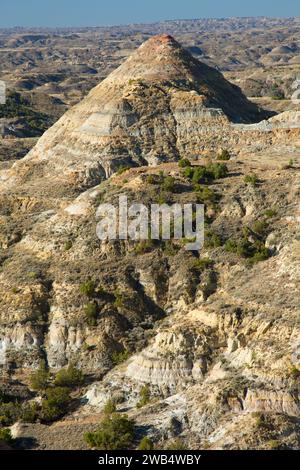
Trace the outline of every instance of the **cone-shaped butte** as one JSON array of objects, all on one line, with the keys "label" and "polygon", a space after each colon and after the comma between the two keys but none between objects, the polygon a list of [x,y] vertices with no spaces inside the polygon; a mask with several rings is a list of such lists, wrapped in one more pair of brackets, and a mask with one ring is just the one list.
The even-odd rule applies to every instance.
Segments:
[{"label": "cone-shaped butte", "polygon": [[[56,124],[45,133],[32,151],[7,174],[2,177],[2,187],[22,187],[22,191],[39,191],[57,196],[70,195],[96,185],[123,166],[154,165],[167,161],[175,161],[182,157],[197,156],[202,149],[222,146],[222,135],[228,142],[228,135],[231,131],[230,122],[250,122],[259,121],[262,117],[257,107],[248,101],[239,88],[226,81],[221,73],[195,59],[172,36],[162,35],[151,38],[138,48],[136,52],[102,82],[92,90],[86,98],[67,112]],[[38,189],[37,181],[43,182]]]}]

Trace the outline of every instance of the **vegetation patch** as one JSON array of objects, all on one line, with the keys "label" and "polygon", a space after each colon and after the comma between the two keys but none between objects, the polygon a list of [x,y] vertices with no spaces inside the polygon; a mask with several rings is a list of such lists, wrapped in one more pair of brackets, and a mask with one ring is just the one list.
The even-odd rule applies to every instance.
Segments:
[{"label": "vegetation patch", "polygon": [[259,182],[259,180],[258,176],[254,173],[247,175],[244,178],[244,182],[247,184],[253,186],[251,187],[256,187]]},{"label": "vegetation patch", "polygon": [[105,417],[101,423],[98,431],[84,434],[84,441],[91,447],[100,450],[124,450],[131,449],[133,446],[135,434],[135,426],[134,421],[129,419],[127,415],[121,415],[114,414]]},{"label": "vegetation patch", "polygon": [[206,166],[189,167],[185,168],[184,172],[184,176],[191,181],[194,185],[199,184],[209,184],[218,179],[225,178],[228,174],[228,169],[225,163],[212,163]]},{"label": "vegetation patch", "polygon": [[81,370],[77,368],[76,368],[74,364],[70,364],[67,368],[62,369],[56,374],[54,382],[56,386],[63,387],[67,387],[71,388],[76,387],[83,384],[84,380],[84,376]]},{"label": "vegetation patch", "polygon": [[229,161],[231,157],[231,156],[228,150],[226,149],[222,149],[220,153],[217,155],[217,159],[223,161]]},{"label": "vegetation patch", "polygon": [[141,408],[146,405],[150,402],[151,394],[149,385],[146,385],[142,387],[139,394],[140,398],[139,402],[137,404],[137,408]]},{"label": "vegetation patch", "polygon": [[86,304],[84,308],[85,318],[86,316],[87,321],[90,326],[94,326],[97,324],[98,308],[97,304],[95,302],[91,302],[87,304]]},{"label": "vegetation patch", "polygon": [[117,352],[116,351],[112,353],[112,357],[111,358],[114,365],[118,365],[121,364],[127,360],[130,356],[130,354],[128,350],[123,350],[125,351]]}]

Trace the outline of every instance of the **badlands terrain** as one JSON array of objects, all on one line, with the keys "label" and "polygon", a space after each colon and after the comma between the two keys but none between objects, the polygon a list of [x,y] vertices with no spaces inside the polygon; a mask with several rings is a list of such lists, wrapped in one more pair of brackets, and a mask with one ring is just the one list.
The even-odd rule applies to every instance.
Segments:
[{"label": "badlands terrain", "polygon": [[[9,428],[14,440],[5,442],[20,449],[86,449],[91,441],[83,435],[97,431],[108,410],[119,415],[125,413],[134,424],[134,437],[128,447],[136,448],[145,436],[156,448],[215,449],[300,449],[299,395],[300,357],[299,291],[300,283],[300,178],[300,112],[293,85],[299,73],[299,20],[248,19],[178,21],[125,27],[70,30],[2,30],[0,36],[1,78],[8,84],[8,104],[0,106],[2,133],[0,144],[0,433]],[[204,202],[206,210],[205,246],[199,253],[185,250],[186,241],[100,241],[96,234],[96,213],[99,203],[117,203],[120,194],[127,194],[129,201],[145,203]]]},{"label": "badlands terrain", "polygon": [[0,168],[7,167],[15,160],[21,158],[35,145],[37,138],[63,114],[68,108],[81,100],[89,91],[122,63],[136,48],[154,34],[171,34],[199,60],[222,71],[228,79],[241,87],[245,94],[268,110],[283,111],[294,107],[290,100],[293,93],[292,85],[299,72],[300,58],[300,45],[299,40],[300,20],[296,18],[287,19],[249,18],[239,19],[233,18],[216,20],[183,20],[144,25],[132,25],[119,27],[46,30],[42,29],[26,30],[21,28],[11,29],[0,29],[0,79],[5,81],[9,91],[7,106],[1,108],[0,119],[0,133],[5,139],[0,140]]}]

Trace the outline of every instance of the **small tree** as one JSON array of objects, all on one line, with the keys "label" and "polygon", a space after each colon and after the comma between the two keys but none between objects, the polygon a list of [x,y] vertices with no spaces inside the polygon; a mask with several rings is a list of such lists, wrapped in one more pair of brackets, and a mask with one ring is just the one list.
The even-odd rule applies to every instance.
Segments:
[{"label": "small tree", "polygon": [[189,179],[192,179],[194,174],[195,169],[191,167],[187,166],[189,167],[185,167],[184,174],[185,177]]},{"label": "small tree", "polygon": [[112,401],[111,399],[107,401],[104,407],[104,413],[107,415],[111,415],[116,412],[116,406],[113,400]]},{"label": "small tree", "polygon": [[48,385],[49,379],[49,373],[47,369],[46,364],[44,360],[43,359],[40,363],[38,370],[37,370],[31,374],[30,379],[30,385],[33,390],[38,391],[42,391],[46,389]]},{"label": "small tree", "polygon": [[205,229],[205,241],[204,241],[206,249],[207,248],[214,248],[221,247],[222,245],[222,241],[220,237],[220,236],[211,229],[207,229],[206,231]]},{"label": "small tree", "polygon": [[220,153],[218,155],[218,160],[226,161],[230,160],[230,156],[231,158],[229,151],[225,149],[222,149]]},{"label": "small tree", "polygon": [[99,430],[93,433],[87,433],[84,435],[84,439],[90,447],[102,450],[125,450],[132,447],[134,439],[134,421],[127,418],[127,415],[121,415],[113,414],[108,416],[101,422]]},{"label": "small tree", "polygon": [[[212,178],[211,174],[210,174],[204,166],[200,166],[192,170],[191,175],[189,177],[192,181],[193,184],[197,184],[202,183],[209,182]],[[188,170],[189,170],[189,168],[185,169]],[[188,173],[187,171],[186,174]]]},{"label": "small tree", "polygon": [[64,387],[72,387],[77,386],[82,384],[84,380],[84,376],[81,370],[77,368],[76,368],[74,364],[70,364],[67,368],[61,369],[61,370],[57,372],[55,379],[55,383],[57,386]]},{"label": "small tree", "polygon": [[49,422],[53,421],[59,418],[65,414],[67,407],[71,400],[69,393],[69,389],[65,387],[56,387],[54,388],[48,388],[45,392],[46,398],[43,400],[42,405],[41,416],[44,421]]},{"label": "small tree", "polygon": [[128,350],[124,350],[120,352],[118,352],[116,351],[112,353],[112,357],[111,358],[114,365],[118,365],[124,362],[128,359],[130,355]]},{"label": "small tree", "polygon": [[175,188],[175,178],[171,176],[167,176],[164,180],[162,186],[163,190],[171,192],[173,192]]},{"label": "small tree", "polygon": [[90,280],[89,280],[84,283],[80,285],[80,292],[83,296],[84,295],[89,298],[93,298],[95,294],[95,291],[96,287],[94,281]]},{"label": "small tree", "polygon": [[225,163],[215,163],[213,164],[212,164],[207,167],[207,171],[211,173],[213,177],[213,179],[218,179],[225,178],[228,174],[228,169]]},{"label": "small tree", "polygon": [[184,158],[180,160],[179,159],[178,166],[181,168],[191,167],[191,162],[186,158]]},{"label": "small tree", "polygon": [[7,402],[9,403],[4,403],[0,404],[0,426],[9,426],[13,424],[19,420],[21,412],[21,405],[17,402]]},{"label": "small tree", "polygon": [[97,304],[93,302],[92,302],[85,305],[84,310],[88,323],[91,326],[95,326],[97,322],[97,318],[98,310]]},{"label": "small tree", "polygon": [[236,241],[232,239],[228,239],[225,244],[224,246],[226,251],[232,253],[236,253],[237,251],[237,243]]},{"label": "small tree", "polygon": [[244,179],[244,181],[245,183],[250,185],[254,187],[258,185],[259,180],[258,176],[254,173],[251,174],[247,175],[246,175]]},{"label": "small tree", "polygon": [[137,408],[140,408],[144,406],[149,403],[151,395],[150,389],[149,385],[146,385],[142,387],[139,394],[140,398],[139,402],[137,404]]},{"label": "small tree", "polygon": [[21,414],[21,418],[22,422],[27,423],[32,423],[36,422],[39,416],[39,411],[40,413],[39,405],[35,402],[31,402],[33,403],[26,404],[22,407]]},{"label": "small tree", "polygon": [[144,437],[140,442],[139,447],[138,445],[138,450],[144,450],[142,451],[148,450],[152,450],[154,449],[154,445],[152,441],[147,437]]},{"label": "small tree", "polygon": [[148,175],[146,180],[148,184],[155,185],[157,182],[157,177],[156,179],[155,175],[151,174],[149,175]]},{"label": "small tree", "polygon": [[13,442],[12,434],[11,433],[10,429],[2,428],[4,429],[0,429],[0,442],[3,442],[7,444],[12,444]]}]

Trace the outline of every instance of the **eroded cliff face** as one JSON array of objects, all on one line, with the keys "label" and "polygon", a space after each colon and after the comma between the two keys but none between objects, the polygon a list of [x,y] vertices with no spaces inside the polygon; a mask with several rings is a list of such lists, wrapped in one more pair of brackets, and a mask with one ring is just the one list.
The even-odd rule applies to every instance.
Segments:
[{"label": "eroded cliff face", "polygon": [[[269,440],[277,438],[294,449],[299,445],[299,310],[300,264],[299,225],[300,221],[299,138],[298,118],[293,113],[253,125],[240,124],[257,120],[261,113],[217,72],[191,58],[171,37],[149,39],[132,57],[63,117],[42,137],[35,148],[9,171],[0,174],[0,365],[3,373],[27,375],[43,358],[53,372],[73,361],[94,379],[94,383],[82,392],[88,401],[69,419],[80,420],[101,411],[108,398],[118,395],[120,410],[124,408],[159,441],[180,434],[191,447],[204,446],[211,448],[265,448]],[[187,252],[183,241],[145,245],[127,241],[101,242],[96,235],[96,209],[101,202],[117,204],[119,194],[126,194],[131,202],[203,202],[206,207],[206,246],[199,252]],[[196,188],[176,162],[179,158],[189,157],[195,166],[210,163],[203,154],[223,146],[233,150],[227,177]],[[229,240],[267,247],[269,257],[250,264],[241,251],[230,249]],[[268,432],[258,432],[254,413],[268,414]],[[140,389],[146,385],[150,387],[151,401],[137,410]],[[165,187],[162,174],[174,177],[174,187]],[[245,183],[245,175],[257,174],[257,184]],[[87,294],[82,287],[88,280],[93,282],[93,291]],[[136,166],[121,174],[115,174],[121,166]],[[123,353],[129,359],[117,366],[118,358]],[[91,303],[95,314],[92,319],[86,314]]]},{"label": "eroded cliff face", "polygon": [[[263,218],[268,226],[264,239],[273,256],[251,267],[241,256],[227,252],[224,246],[203,248],[199,259],[211,259],[209,264],[197,269],[198,255],[186,251],[181,241],[168,248],[158,243],[143,252],[132,242],[100,242],[96,235],[96,209],[99,202],[117,202],[119,194],[127,194],[130,200],[142,200],[147,204],[154,201],[160,189],[149,181],[149,175],[159,176],[161,171],[175,177],[180,192],[167,195],[170,200],[186,200],[194,196],[177,163],[133,169],[112,178],[53,214],[38,219],[25,236],[4,251],[1,281],[1,362],[3,369],[35,369],[40,359],[45,357],[52,372],[73,361],[98,380],[84,392],[88,401],[75,415],[73,424],[100,412],[109,398],[121,397],[120,410],[124,408],[142,425],[151,427],[151,436],[158,440],[180,435],[195,447],[205,445],[211,448],[265,447],[275,433],[261,436],[256,427],[256,414],[263,413],[282,437],[283,445],[297,447],[298,435],[292,422],[299,419],[298,378],[294,371],[299,369],[299,303],[298,294],[300,282],[299,261],[299,177],[296,169],[278,170],[276,159],[256,162],[246,155],[242,162],[228,161],[229,176],[209,187],[222,196],[217,205],[207,202],[207,210],[214,217],[209,229],[225,239],[239,237],[243,227],[250,227]],[[140,389],[149,384],[152,399],[144,408],[137,409]],[[95,281],[96,291],[92,300],[81,294],[80,287],[88,279]],[[84,306],[92,301],[97,304],[97,323],[89,325]],[[244,174],[248,174],[250,168],[259,175],[260,185],[254,188],[244,183]],[[115,366],[114,353],[126,350],[130,358],[120,366]],[[263,214],[272,207],[275,212],[269,220]],[[247,431],[242,440],[239,435],[246,425]]]}]

